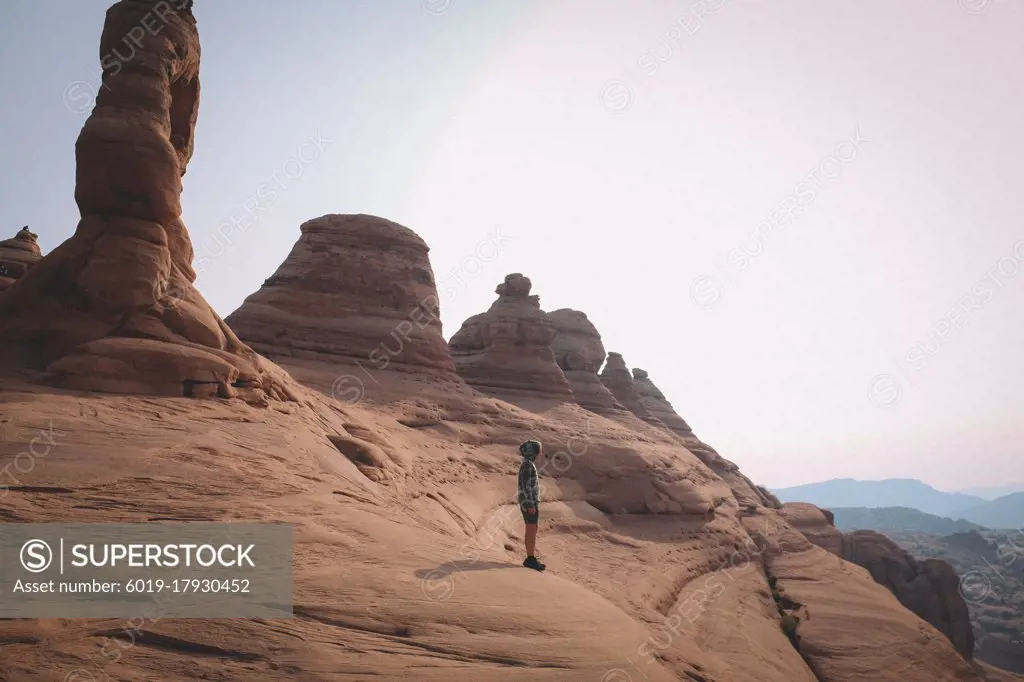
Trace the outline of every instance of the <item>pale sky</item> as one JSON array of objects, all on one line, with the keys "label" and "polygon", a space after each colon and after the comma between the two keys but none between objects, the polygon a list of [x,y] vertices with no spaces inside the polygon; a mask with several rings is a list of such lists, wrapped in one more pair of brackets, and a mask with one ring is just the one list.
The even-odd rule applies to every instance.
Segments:
[{"label": "pale sky", "polygon": [[[372,213],[406,224],[427,240],[438,282],[457,286],[441,309],[447,337],[494,300],[494,286],[510,271],[529,275],[545,309],[583,309],[628,364],[645,368],[699,435],[761,484],[783,486],[836,477],[913,477],[946,489],[1024,480],[1024,274],[1024,173],[1022,4],[1006,0],[743,1],[739,0],[455,0],[197,0],[195,10],[203,43],[202,98],[194,157],[184,181],[184,216],[201,262],[198,287],[224,317],[277,268],[297,238],[300,222],[327,213]],[[74,201],[74,141],[89,110],[99,68],[98,40],[108,0],[5,0],[0,6],[0,152],[0,237],[29,223],[47,252],[72,234],[79,216]],[[492,256],[496,230],[503,248]]]}]

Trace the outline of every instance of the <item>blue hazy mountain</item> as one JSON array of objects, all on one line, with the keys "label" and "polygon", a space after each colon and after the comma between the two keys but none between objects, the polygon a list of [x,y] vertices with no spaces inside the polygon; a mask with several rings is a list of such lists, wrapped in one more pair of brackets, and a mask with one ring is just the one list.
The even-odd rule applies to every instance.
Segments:
[{"label": "blue hazy mountain", "polygon": [[[834,479],[828,481],[772,490],[784,502],[808,502],[824,508],[845,507],[909,507],[929,514],[956,519],[960,517],[962,511],[986,504],[986,499],[973,495],[940,491],[916,479],[889,479],[874,481],[863,481],[852,479]],[[988,525],[972,519],[967,519],[983,525]]]},{"label": "blue hazy mountain", "polygon": [[1024,528],[1024,492],[1017,492],[962,510],[960,516],[969,521],[991,528],[1005,529]]},{"label": "blue hazy mountain", "polygon": [[994,486],[987,486],[962,489],[955,492],[978,496],[987,500],[991,500],[1019,492],[1024,492],[1024,483],[1010,483]]},{"label": "blue hazy mountain", "polygon": [[865,530],[872,530],[884,533],[895,532],[926,533],[933,535],[943,536],[983,529],[979,525],[963,519],[952,519],[931,514],[907,507],[852,508],[830,507],[836,528],[842,531]]}]

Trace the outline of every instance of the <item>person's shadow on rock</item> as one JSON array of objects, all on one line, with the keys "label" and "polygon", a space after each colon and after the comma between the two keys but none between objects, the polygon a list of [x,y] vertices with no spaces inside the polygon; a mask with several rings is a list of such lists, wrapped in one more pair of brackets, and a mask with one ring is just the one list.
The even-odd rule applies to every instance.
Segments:
[{"label": "person's shadow on rock", "polygon": [[515,568],[521,567],[519,564],[488,561],[458,560],[452,560],[439,565],[435,568],[429,569],[419,569],[415,571],[416,577],[423,579],[435,579],[449,575],[453,573],[494,569]]}]

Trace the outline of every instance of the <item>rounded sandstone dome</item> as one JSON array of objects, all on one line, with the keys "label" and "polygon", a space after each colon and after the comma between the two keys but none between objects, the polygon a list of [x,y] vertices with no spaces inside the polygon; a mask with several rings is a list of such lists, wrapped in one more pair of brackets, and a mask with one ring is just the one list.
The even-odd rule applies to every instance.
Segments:
[{"label": "rounded sandstone dome", "polygon": [[0,260],[6,260],[31,265],[41,260],[42,254],[37,242],[37,235],[25,227],[18,231],[12,239],[0,240]]},{"label": "rounded sandstone dome", "polygon": [[392,246],[407,246],[428,252],[429,248],[425,241],[413,230],[390,220],[369,214],[328,214],[309,220],[301,224],[300,230],[303,235],[329,235],[332,243],[338,245],[354,246],[364,244],[370,244],[376,249]]}]

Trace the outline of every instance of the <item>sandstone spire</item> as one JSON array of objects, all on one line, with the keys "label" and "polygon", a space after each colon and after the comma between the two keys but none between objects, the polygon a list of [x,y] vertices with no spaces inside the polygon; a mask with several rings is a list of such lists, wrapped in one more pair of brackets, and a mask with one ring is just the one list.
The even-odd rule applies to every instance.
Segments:
[{"label": "sandstone spire", "polygon": [[600,380],[623,406],[638,417],[656,426],[665,427],[665,424],[648,410],[641,400],[634,384],[633,377],[630,373],[621,354],[616,352],[609,352],[606,363],[600,376]]},{"label": "sandstone spire", "polygon": [[458,373],[471,385],[486,391],[512,390],[572,401],[573,395],[565,376],[555,360],[551,345],[555,335],[555,328],[548,316],[540,307],[538,296],[530,294],[532,286],[530,279],[518,273],[508,275],[496,289],[498,298],[486,313],[469,318],[449,343]]},{"label": "sandstone spire", "polygon": [[211,391],[230,397],[241,387],[246,397],[292,397],[290,377],[243,345],[192,285],[196,275],[191,266],[193,248],[181,216],[181,178],[192,155],[199,102],[200,43],[190,2],[168,2],[160,0],[121,0],[108,10],[100,43],[103,86],[76,143],[77,168],[75,197],[82,216],[74,235],[34,267],[30,276],[0,297],[0,363],[48,372],[51,380],[69,388],[167,395],[203,395]]},{"label": "sandstone spire", "polygon": [[683,436],[689,436],[693,434],[692,430],[682,417],[678,415],[664,395],[650,379],[646,371],[635,367],[632,371],[633,385],[641,403],[651,415],[657,417],[672,431]]}]

